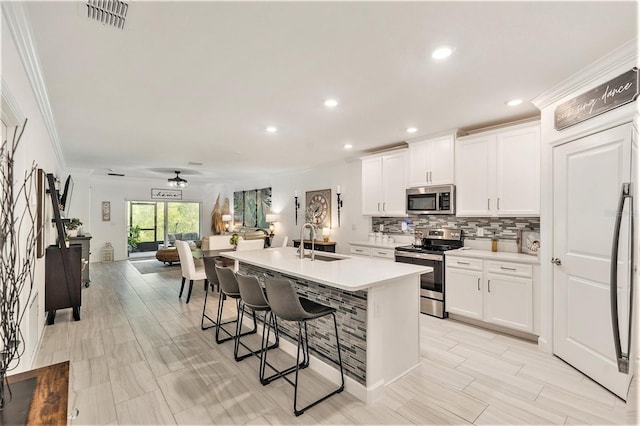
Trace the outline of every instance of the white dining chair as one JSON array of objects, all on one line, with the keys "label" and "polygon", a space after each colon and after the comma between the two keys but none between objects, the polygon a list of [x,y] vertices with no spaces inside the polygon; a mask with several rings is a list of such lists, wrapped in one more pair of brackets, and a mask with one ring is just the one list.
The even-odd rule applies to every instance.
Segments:
[{"label": "white dining chair", "polygon": [[[264,249],[264,240],[260,239],[248,240],[240,239],[237,244],[236,251],[242,251],[259,250]],[[234,270],[236,273],[239,269],[239,264],[238,260],[235,260],[234,265]]]},{"label": "white dining chair", "polygon": [[279,235],[272,238],[271,247],[275,248],[278,247],[286,247],[288,242],[288,236],[281,236]]},{"label": "white dining chair", "polygon": [[182,273],[182,282],[179,297],[181,297],[184,289],[185,281],[189,279],[189,288],[186,303],[189,303],[192,290],[194,280],[204,280],[204,288],[207,289],[208,281],[205,272],[204,267],[196,267],[192,253],[188,243],[180,240],[175,240],[175,246],[177,247]]}]

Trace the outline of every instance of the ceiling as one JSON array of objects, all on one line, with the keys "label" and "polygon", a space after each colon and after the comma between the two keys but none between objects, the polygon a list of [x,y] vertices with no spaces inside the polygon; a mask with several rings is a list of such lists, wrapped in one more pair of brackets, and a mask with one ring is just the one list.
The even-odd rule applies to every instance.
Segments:
[{"label": "ceiling", "polygon": [[[86,18],[86,2],[30,2],[27,6],[55,121],[67,167],[89,169],[100,176],[111,170],[135,177],[171,177],[176,169],[188,180],[222,182],[316,166],[345,158],[355,158],[366,150],[458,128],[466,129],[537,115],[537,110],[529,101],[637,35],[637,2],[160,2],[130,1],[126,24],[122,31]],[[435,61],[430,57],[433,49],[444,44],[456,48],[449,60]],[[327,98],[336,98],[340,104],[331,110],[322,105]],[[505,102],[516,97],[526,101],[518,107],[506,107]],[[279,129],[274,135],[264,131],[271,124]],[[412,136],[405,131],[410,125],[419,128]],[[350,151],[343,148],[346,143],[354,145]]]}]

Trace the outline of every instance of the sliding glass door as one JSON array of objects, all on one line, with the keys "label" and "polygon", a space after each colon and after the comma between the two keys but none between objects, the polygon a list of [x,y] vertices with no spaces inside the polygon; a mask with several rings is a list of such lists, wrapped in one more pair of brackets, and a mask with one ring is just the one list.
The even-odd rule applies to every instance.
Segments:
[{"label": "sliding glass door", "polygon": [[176,239],[188,241],[200,240],[201,218],[201,203],[195,202],[168,202],[128,201],[128,240],[129,252],[156,252],[158,248],[172,246]]}]

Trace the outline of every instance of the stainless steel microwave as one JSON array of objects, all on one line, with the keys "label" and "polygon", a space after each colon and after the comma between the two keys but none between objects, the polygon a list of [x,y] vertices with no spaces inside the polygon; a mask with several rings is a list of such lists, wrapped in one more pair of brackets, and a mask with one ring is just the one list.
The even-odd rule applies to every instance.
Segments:
[{"label": "stainless steel microwave", "polygon": [[441,186],[433,186],[410,188],[406,189],[406,198],[407,214],[447,214],[451,215],[455,214],[455,185],[443,185]]}]

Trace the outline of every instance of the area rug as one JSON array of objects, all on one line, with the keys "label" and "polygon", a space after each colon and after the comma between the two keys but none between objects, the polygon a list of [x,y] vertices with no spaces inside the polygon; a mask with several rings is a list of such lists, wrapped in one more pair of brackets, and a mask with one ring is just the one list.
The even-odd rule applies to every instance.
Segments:
[{"label": "area rug", "polygon": [[158,273],[172,271],[180,269],[180,263],[175,263],[171,265],[161,262],[154,258],[154,259],[129,260],[132,266],[134,266],[141,274]]}]

